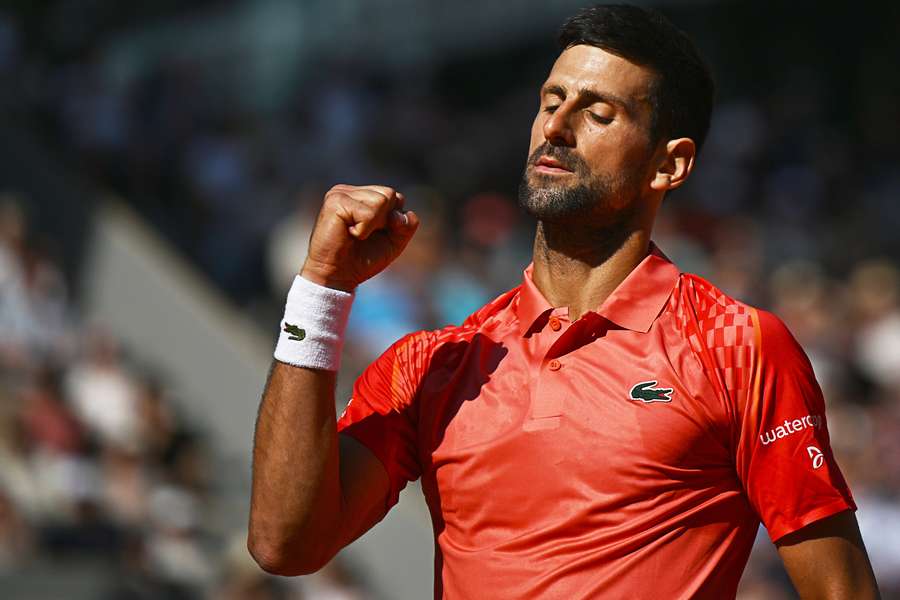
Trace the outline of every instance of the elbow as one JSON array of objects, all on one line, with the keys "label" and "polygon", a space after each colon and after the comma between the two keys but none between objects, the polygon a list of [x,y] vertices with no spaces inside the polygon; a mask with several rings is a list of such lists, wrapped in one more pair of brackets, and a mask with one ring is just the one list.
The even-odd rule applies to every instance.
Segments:
[{"label": "elbow", "polygon": [[294,576],[307,575],[317,572],[327,563],[330,557],[326,553],[312,551],[314,544],[302,543],[289,543],[285,541],[274,541],[269,538],[261,538],[252,534],[248,538],[247,548],[250,554],[259,567],[269,574],[281,576]]}]

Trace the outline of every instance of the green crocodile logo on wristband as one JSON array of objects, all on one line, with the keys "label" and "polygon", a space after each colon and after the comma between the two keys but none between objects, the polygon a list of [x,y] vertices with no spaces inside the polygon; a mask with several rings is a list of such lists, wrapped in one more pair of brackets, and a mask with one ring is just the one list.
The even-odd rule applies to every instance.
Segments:
[{"label": "green crocodile logo on wristband", "polygon": [[285,323],[283,330],[286,333],[290,334],[288,339],[292,341],[300,341],[304,339],[306,334],[304,329],[302,329],[295,325],[289,323]]}]

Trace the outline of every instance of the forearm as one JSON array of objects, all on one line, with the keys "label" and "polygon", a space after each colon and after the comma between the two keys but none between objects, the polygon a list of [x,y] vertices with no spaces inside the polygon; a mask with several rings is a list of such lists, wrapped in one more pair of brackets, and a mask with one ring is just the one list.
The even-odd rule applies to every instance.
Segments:
[{"label": "forearm", "polygon": [[300,368],[275,361],[263,397],[256,426],[253,457],[253,476],[248,545],[257,561],[268,570],[290,574],[313,570],[329,559],[333,551],[331,544],[340,515],[341,497],[338,450],[334,402],[335,372]]},{"label": "forearm", "polygon": [[798,531],[781,538],[777,543],[779,553],[799,595],[804,600],[876,600],[880,597],[873,571],[853,512],[848,510],[813,523]]},{"label": "forearm", "polygon": [[847,564],[845,568],[835,572],[824,573],[819,579],[792,577],[793,582],[801,600],[879,600],[880,596],[876,581],[870,569],[866,566],[855,564]]},{"label": "forearm", "polygon": [[876,581],[870,565],[865,557],[844,552],[839,559],[830,561],[826,568],[809,567],[804,571],[795,568],[790,573],[791,577],[799,596],[803,600],[879,600],[880,596]]}]

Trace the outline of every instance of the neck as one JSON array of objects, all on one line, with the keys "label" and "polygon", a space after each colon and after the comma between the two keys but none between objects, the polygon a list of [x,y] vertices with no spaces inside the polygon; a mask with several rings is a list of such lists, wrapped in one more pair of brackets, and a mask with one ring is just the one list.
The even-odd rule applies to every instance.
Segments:
[{"label": "neck", "polygon": [[553,307],[567,306],[570,320],[579,319],[583,314],[600,306],[633,269],[645,258],[649,251],[650,229],[625,227],[620,224],[606,229],[574,229],[571,224],[561,225],[542,221],[538,223],[534,246],[534,266],[532,276],[534,283]]}]

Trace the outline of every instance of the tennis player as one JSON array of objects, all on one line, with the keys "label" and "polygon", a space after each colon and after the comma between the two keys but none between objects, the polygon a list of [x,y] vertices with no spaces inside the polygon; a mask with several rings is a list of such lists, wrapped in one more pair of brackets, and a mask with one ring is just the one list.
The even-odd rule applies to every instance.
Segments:
[{"label": "tennis player", "polygon": [[702,278],[681,272],[650,239],[654,221],[666,193],[682,185],[691,173],[708,128],[715,89],[709,71],[690,39],[655,11],[619,5],[586,9],[566,22],[559,37],[561,52],[541,90],[519,197],[522,208],[537,220],[532,264],[525,268],[521,285],[490,302],[458,326],[410,334],[398,341],[360,375],[345,413],[336,419],[334,393],[344,331],[355,288],[390,264],[401,253],[420,223],[401,192],[389,187],[337,185],[327,193],[310,241],[309,254],[288,296],[282,328],[256,426],[249,548],[264,570],[285,575],[312,573],[385,516],[408,481],[421,480],[435,532],[435,599],[733,599],[760,523],[764,525],[802,598],[869,599],[879,594],[857,525],[853,498],[832,454],[822,394],[803,350],[776,316],[733,299]]}]

